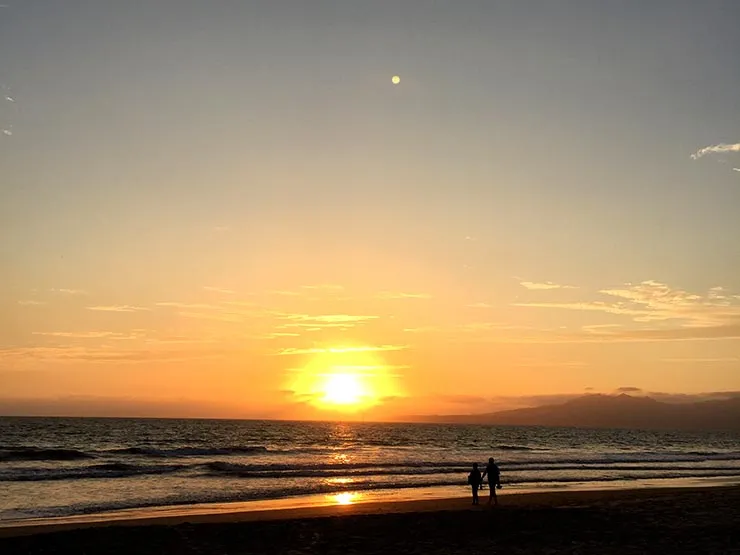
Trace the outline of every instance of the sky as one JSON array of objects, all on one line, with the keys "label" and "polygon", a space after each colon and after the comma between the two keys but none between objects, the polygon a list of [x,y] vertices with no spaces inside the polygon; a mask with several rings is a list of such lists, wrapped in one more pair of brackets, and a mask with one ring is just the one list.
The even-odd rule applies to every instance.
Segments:
[{"label": "sky", "polygon": [[653,394],[694,396],[740,390],[740,68],[740,4],[732,0],[685,1],[297,0],[111,2],[4,0],[0,17],[0,412],[19,414],[110,414],[268,418],[398,418],[410,414],[457,414],[483,412],[629,388]]}]

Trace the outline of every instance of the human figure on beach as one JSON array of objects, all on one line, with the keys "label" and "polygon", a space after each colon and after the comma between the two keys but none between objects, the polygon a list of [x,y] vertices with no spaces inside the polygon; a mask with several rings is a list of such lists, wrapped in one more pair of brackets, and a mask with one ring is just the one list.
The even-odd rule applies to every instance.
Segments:
[{"label": "human figure on beach", "polygon": [[479,505],[478,489],[482,483],[482,477],[480,472],[478,468],[478,464],[474,462],[473,468],[468,477],[468,482],[472,489],[473,505]]},{"label": "human figure on beach", "polygon": [[488,463],[481,477],[481,483],[486,476],[488,476],[489,490],[489,499],[488,503],[489,505],[493,502],[494,505],[498,505],[496,489],[501,489],[500,476],[500,470],[497,464],[495,462],[493,457],[489,458]]}]

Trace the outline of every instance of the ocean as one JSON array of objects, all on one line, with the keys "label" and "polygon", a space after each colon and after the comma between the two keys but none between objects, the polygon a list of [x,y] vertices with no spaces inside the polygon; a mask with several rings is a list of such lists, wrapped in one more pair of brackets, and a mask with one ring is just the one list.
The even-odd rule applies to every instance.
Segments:
[{"label": "ocean", "polygon": [[681,432],[463,425],[150,419],[41,418],[0,418],[0,523],[144,508],[282,500],[282,506],[297,505],[307,498],[345,501],[355,497],[366,499],[467,495],[466,477],[473,462],[484,464],[492,455],[501,467],[503,494],[508,491],[662,485],[740,483],[740,433]]}]

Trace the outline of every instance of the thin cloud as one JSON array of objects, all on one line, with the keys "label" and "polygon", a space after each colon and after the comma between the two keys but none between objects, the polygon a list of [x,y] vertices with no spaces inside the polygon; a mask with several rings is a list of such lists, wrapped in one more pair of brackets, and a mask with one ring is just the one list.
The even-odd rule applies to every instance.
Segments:
[{"label": "thin cloud", "polygon": [[219,358],[225,354],[219,350],[208,351],[191,349],[185,350],[174,350],[130,349],[118,350],[107,347],[94,348],[79,346],[61,346],[59,347],[28,347],[0,348],[0,360],[10,360],[15,362],[44,360],[48,362],[67,363],[73,362],[78,363],[84,362],[97,363],[103,362],[114,363],[149,363],[157,361],[169,362],[180,361],[187,361],[206,358]]},{"label": "thin cloud", "polygon": [[126,305],[112,305],[108,306],[97,306],[85,307],[89,310],[95,311],[112,312],[122,312],[129,313],[146,311],[150,311],[152,309],[145,307],[134,306]]},{"label": "thin cloud", "polygon": [[606,329],[610,329],[619,328],[623,326],[620,324],[592,324],[590,325],[585,325],[581,327],[582,331],[589,333],[599,333]]},{"label": "thin cloud", "polygon": [[457,329],[468,332],[473,332],[497,330],[511,330],[528,329],[530,328],[499,322],[472,322],[459,325]]},{"label": "thin cloud", "polygon": [[523,307],[542,308],[563,309],[568,310],[591,311],[605,312],[615,314],[631,315],[640,316],[646,314],[644,310],[634,310],[599,301],[591,302],[552,303],[513,303],[512,306]]},{"label": "thin cloud", "polygon": [[184,309],[216,310],[221,308],[215,305],[199,303],[192,303],[170,302],[159,302],[154,305],[161,307],[177,308]]},{"label": "thin cloud", "polygon": [[269,295],[284,296],[300,296],[302,293],[298,291],[284,290],[271,290],[267,292]]},{"label": "thin cloud", "polygon": [[725,143],[719,143],[721,144],[711,145],[700,149],[690,156],[695,160],[700,158],[708,154],[721,153],[736,152],[740,152],[740,143],[731,144]]},{"label": "thin cloud", "polygon": [[45,397],[31,398],[15,398],[0,397],[0,414],[27,416],[63,416],[71,414],[90,417],[123,417],[188,418],[254,418],[265,415],[245,411],[241,406],[230,406],[223,401],[215,402],[204,401],[196,398],[182,399],[126,397],[82,396],[67,396],[54,398]]},{"label": "thin cloud", "polygon": [[494,305],[482,302],[477,303],[469,304],[467,306],[471,308],[483,308],[487,309],[490,308],[494,308]]},{"label": "thin cloud", "polygon": [[55,337],[68,338],[90,339],[105,338],[121,335],[117,333],[108,331],[89,331],[85,332],[32,332],[32,335]]},{"label": "thin cloud", "polygon": [[42,301],[32,300],[20,300],[16,303],[23,306],[36,306],[45,305],[46,303]]},{"label": "thin cloud", "polygon": [[255,337],[257,339],[265,339],[269,340],[276,339],[280,339],[288,337],[300,337],[300,333],[284,332],[275,332]]},{"label": "thin cloud", "polygon": [[599,291],[603,294],[618,298],[632,304],[636,309],[645,312],[642,316],[634,319],[641,322],[676,320],[681,320],[685,326],[711,327],[729,323],[740,322],[740,305],[730,302],[723,293],[725,289],[711,288],[706,296],[688,292],[680,289],[674,289],[666,284],[652,280],[648,280],[635,285],[630,283],[624,288]]},{"label": "thin cloud", "polygon": [[623,387],[616,388],[615,393],[620,394],[638,393],[642,393],[643,391],[641,388],[632,386],[623,386]]},{"label": "thin cloud", "polygon": [[567,289],[577,289],[577,286],[565,285],[558,284],[551,282],[539,282],[521,281],[520,285],[530,290],[544,290]]},{"label": "thin cloud", "polygon": [[148,344],[157,345],[186,345],[209,344],[217,343],[215,340],[199,338],[192,338],[184,336],[171,336],[169,337],[151,338],[147,338],[143,341]]},{"label": "thin cloud", "polygon": [[85,295],[88,293],[85,291],[80,289],[62,288],[53,288],[49,291],[56,293],[66,294],[71,295]]},{"label": "thin cloud", "polygon": [[258,306],[254,302],[250,301],[238,300],[225,300],[220,302],[221,305],[233,306],[242,307],[252,308],[256,308]]},{"label": "thin cloud", "polygon": [[[357,315],[335,314],[329,315],[320,315],[316,316],[300,315],[295,316],[295,319],[303,321],[326,323],[353,323],[369,321],[378,318],[378,316],[365,316]],[[294,319],[292,316],[290,319]]]},{"label": "thin cloud", "polygon": [[717,286],[709,289],[709,293],[708,294],[710,299],[724,300],[728,298],[726,294],[727,289],[721,286]]},{"label": "thin cloud", "polygon": [[229,294],[227,295],[235,294],[235,291],[228,289],[210,286],[204,286],[203,289],[207,291],[223,294]]},{"label": "thin cloud", "polygon": [[255,308],[249,308],[245,310],[241,310],[237,308],[231,308],[231,306],[241,306],[244,304],[240,301],[228,302],[221,302],[217,305],[204,303],[186,303],[169,301],[155,303],[155,306],[174,309],[176,315],[186,318],[226,322],[243,322],[245,318],[265,316],[267,311]]},{"label": "thin cloud", "polygon": [[589,311],[597,311],[620,315],[632,316],[633,321],[642,323],[675,321],[682,327],[703,327],[712,328],[725,325],[732,325],[740,323],[740,304],[732,301],[723,288],[717,287],[711,288],[705,296],[670,287],[666,284],[652,280],[635,284],[628,283],[623,288],[603,289],[598,292],[616,300],[610,302],[600,301],[588,301],[564,303],[516,303],[512,306]]},{"label": "thin cloud", "polygon": [[310,284],[299,286],[296,290],[290,289],[271,290],[267,291],[267,295],[294,297],[304,297],[310,294],[322,293],[329,294],[336,294],[341,293],[345,290],[344,286],[336,284]]},{"label": "thin cloud", "polygon": [[344,287],[340,285],[334,284],[319,284],[315,285],[305,285],[301,286],[302,289],[311,290],[337,291],[344,291]]},{"label": "thin cloud", "polygon": [[513,365],[520,368],[580,368],[589,366],[587,362],[574,360],[572,361],[560,361],[562,362],[547,360],[526,360]]},{"label": "thin cloud", "polygon": [[623,328],[613,332],[606,331],[599,333],[563,334],[553,333],[540,333],[535,336],[522,338],[512,337],[505,340],[510,343],[561,343],[648,342],[677,341],[697,341],[735,339],[740,338],[740,324],[708,327],[684,327],[662,328],[630,329]]},{"label": "thin cloud", "polygon": [[309,331],[317,331],[323,328],[348,328],[364,324],[379,318],[378,316],[337,314],[319,315],[297,314],[281,313],[275,312],[274,315],[278,320],[288,321],[287,323],[277,326],[277,329],[284,329],[296,327],[303,328]]},{"label": "thin cloud", "polygon": [[740,362],[740,358],[736,357],[724,357],[714,358],[708,357],[710,358],[667,358],[661,359],[661,362],[672,363],[725,363]]},{"label": "thin cloud", "polygon": [[136,340],[145,338],[148,330],[134,329],[127,332],[97,331],[75,331],[71,332],[63,331],[41,332],[32,332],[32,335],[69,339],[100,339],[120,341]]},{"label": "thin cloud", "polygon": [[734,170],[732,171],[740,172],[740,168],[736,167],[731,168]]},{"label": "thin cloud", "polygon": [[194,312],[185,310],[177,312],[177,315],[185,318],[206,320],[213,321],[228,322],[233,323],[242,322],[243,318],[239,315],[234,313],[210,313]]},{"label": "thin cloud", "polygon": [[380,345],[378,346],[339,347],[325,348],[290,348],[282,349],[275,354],[279,356],[289,356],[311,354],[338,354],[347,353],[370,352],[398,351],[408,349],[409,345]]},{"label": "thin cloud", "polygon": [[424,293],[397,292],[382,292],[377,295],[377,298],[382,299],[430,299],[431,295]]},{"label": "thin cloud", "polygon": [[423,326],[421,327],[404,328],[402,331],[408,333],[424,333],[439,332],[443,330],[440,327],[436,326]]}]

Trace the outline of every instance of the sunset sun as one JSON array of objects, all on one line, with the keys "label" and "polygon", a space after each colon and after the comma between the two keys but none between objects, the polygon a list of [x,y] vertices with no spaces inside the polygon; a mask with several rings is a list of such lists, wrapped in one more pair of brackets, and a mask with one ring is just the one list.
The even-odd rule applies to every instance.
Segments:
[{"label": "sunset sun", "polygon": [[389,397],[399,396],[399,386],[393,366],[387,364],[374,352],[366,347],[346,346],[317,349],[304,366],[290,370],[288,387],[296,397],[306,401],[316,409],[351,413],[361,411],[383,404]]},{"label": "sunset sun", "polygon": [[327,404],[346,405],[351,405],[359,403],[363,397],[368,396],[368,393],[363,386],[358,376],[350,374],[343,374],[339,373],[327,376],[324,386],[324,394],[322,401]]}]

